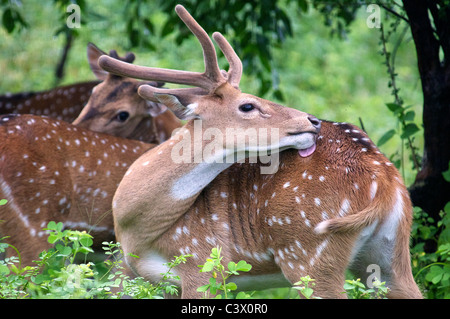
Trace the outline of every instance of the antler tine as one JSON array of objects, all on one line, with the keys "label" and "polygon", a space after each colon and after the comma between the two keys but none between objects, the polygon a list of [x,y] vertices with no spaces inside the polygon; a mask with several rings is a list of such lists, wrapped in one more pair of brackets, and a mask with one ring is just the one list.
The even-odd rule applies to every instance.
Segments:
[{"label": "antler tine", "polygon": [[107,56],[101,56],[97,62],[104,70],[118,75],[132,77],[147,80],[168,82],[169,83],[183,84],[203,88],[212,93],[227,80],[222,74],[219,68],[215,49],[211,40],[205,31],[188,12],[183,6],[177,5],[175,10],[179,16],[197,38],[202,46],[205,65],[205,69],[204,73],[176,70],[137,66],[117,60]]},{"label": "antler tine", "polygon": [[197,38],[201,45],[203,50],[205,69],[204,73],[206,77],[219,84],[221,84],[226,81],[226,80],[221,73],[219,68],[218,63],[216,52],[214,45],[206,32],[196,21],[185,8],[181,5],[176,5],[175,10],[180,18],[190,30]]},{"label": "antler tine", "polygon": [[240,59],[230,44],[222,34],[218,32],[213,33],[213,38],[219,46],[221,50],[224,54],[229,64],[228,79],[227,79],[230,84],[236,88],[239,88],[239,84],[241,79],[243,68],[242,63]]},{"label": "antler tine", "polygon": [[138,94],[143,98],[155,102],[160,102],[156,97],[155,93],[160,94],[172,94],[181,96],[190,95],[205,95],[209,92],[201,88],[188,88],[170,89],[158,88],[154,86],[148,85],[141,85],[138,89]]}]

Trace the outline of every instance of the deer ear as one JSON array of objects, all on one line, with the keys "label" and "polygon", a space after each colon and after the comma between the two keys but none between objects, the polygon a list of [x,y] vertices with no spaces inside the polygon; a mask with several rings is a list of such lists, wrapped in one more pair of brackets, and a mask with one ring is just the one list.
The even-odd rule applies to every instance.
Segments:
[{"label": "deer ear", "polygon": [[184,99],[181,102],[175,94],[154,93],[154,97],[161,103],[165,105],[172,110],[177,117],[182,120],[187,120],[200,118],[198,114],[195,111],[197,103],[190,103]]},{"label": "deer ear", "polygon": [[168,109],[165,105],[160,103],[157,103],[150,101],[147,100],[145,101],[148,108],[148,113],[153,117],[155,117],[163,113]]},{"label": "deer ear", "polygon": [[101,68],[98,64],[98,60],[101,55],[105,55],[108,54],[104,52],[95,45],[94,44],[89,42],[87,46],[87,56],[90,67],[96,78],[103,81],[104,80],[108,77],[109,73]]}]

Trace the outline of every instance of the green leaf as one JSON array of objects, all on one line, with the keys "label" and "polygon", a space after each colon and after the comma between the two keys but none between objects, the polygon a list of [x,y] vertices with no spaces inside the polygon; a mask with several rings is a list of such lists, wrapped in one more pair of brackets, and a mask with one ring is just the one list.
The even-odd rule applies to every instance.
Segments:
[{"label": "green leaf", "polygon": [[83,246],[84,247],[79,248],[77,251],[81,253],[88,254],[88,253],[92,253],[95,251],[92,248]]},{"label": "green leaf", "polygon": [[65,246],[58,244],[57,246],[56,244],[56,249],[61,253],[58,255],[63,256],[70,256],[72,252],[72,248],[70,247]]},{"label": "green leaf", "polygon": [[236,295],[235,299],[250,299],[251,297],[251,295],[246,293],[247,292],[242,291],[240,292]]},{"label": "green leaf", "polygon": [[242,261],[239,261],[236,267],[236,270],[239,271],[247,272],[251,270],[252,266],[245,261],[244,260],[240,260]]},{"label": "green leaf", "polygon": [[[442,173],[442,174],[444,178],[447,182],[450,182],[450,161],[449,164],[449,169],[446,171]],[[446,212],[450,211],[450,206],[450,202],[448,203],[447,203],[449,206],[449,210],[445,210]]]},{"label": "green leaf", "polygon": [[220,248],[215,247],[213,248],[212,248],[210,256],[214,259],[215,259],[219,258],[221,250]]},{"label": "green leaf", "polygon": [[401,105],[394,103],[387,103],[386,105],[390,111],[394,113],[395,114],[400,113],[402,110],[403,109]]},{"label": "green leaf", "polygon": [[201,270],[201,272],[209,272],[213,270],[214,268],[214,262],[210,260],[211,261],[207,261],[203,266]]},{"label": "green leaf", "polygon": [[93,245],[93,240],[90,238],[88,237],[84,237],[80,239],[80,241],[81,245],[85,247],[89,247]]},{"label": "green leaf", "polygon": [[404,128],[404,130],[401,136],[402,139],[408,138],[416,133],[420,130],[418,126],[414,123],[408,123]]},{"label": "green leaf", "polygon": [[52,234],[51,233],[48,237],[48,242],[51,244],[53,244],[60,239],[60,237],[56,235]]},{"label": "green leaf", "polygon": [[397,132],[393,129],[392,129],[388,131],[387,131],[380,139],[377,144],[378,146],[379,147],[383,145],[391,139],[396,133]]},{"label": "green leaf", "polygon": [[5,276],[9,275],[10,271],[8,267],[9,266],[4,265],[0,265],[0,276]]},{"label": "green leaf", "polygon": [[353,284],[349,282],[345,282],[344,287],[343,285],[345,291],[346,290],[352,290],[356,288],[357,287]]},{"label": "green leaf", "polygon": [[233,291],[237,289],[237,285],[233,282],[230,282],[226,284],[226,289],[231,290],[229,291]]},{"label": "green leaf", "polygon": [[63,223],[61,222],[57,223],[53,221],[50,221],[47,226],[46,230],[52,230],[56,231],[61,232],[63,228]]},{"label": "green leaf", "polygon": [[426,280],[431,282],[434,284],[436,284],[440,282],[442,278],[444,273],[442,268],[438,266],[431,266],[430,270],[426,276],[425,278]]},{"label": "green leaf", "polygon": [[297,3],[301,10],[306,13],[308,10],[308,2],[305,0],[298,0]]},{"label": "green leaf", "polygon": [[161,37],[165,37],[166,36],[174,31],[174,24],[175,26],[173,19],[168,19],[165,23],[161,31]]},{"label": "green leaf", "polygon": [[4,28],[6,29],[8,33],[12,33],[13,29],[14,31],[15,23],[13,15],[13,12],[11,8],[8,8],[4,11],[2,19]]},{"label": "green leaf", "polygon": [[39,274],[34,277],[32,277],[32,282],[33,282],[38,285],[41,284],[46,281],[50,280],[50,276],[49,275]]},{"label": "green leaf", "polygon": [[217,282],[215,278],[210,278],[209,280],[210,284],[209,285],[211,294],[215,295],[218,292],[216,291],[222,287],[222,286],[220,282]]},{"label": "green leaf", "polygon": [[210,285],[208,283],[207,285],[203,285],[203,286],[197,288],[197,292],[205,292],[209,289]]},{"label": "green leaf", "polygon": [[231,261],[228,264],[228,269],[231,273],[236,274],[237,274],[236,269],[237,264]]},{"label": "green leaf", "polygon": [[0,206],[5,205],[7,204],[8,200],[4,199],[0,199]]},{"label": "green leaf", "polygon": [[311,288],[305,288],[301,290],[301,292],[305,298],[309,299],[312,295],[313,293],[313,289]]},{"label": "green leaf", "polygon": [[47,226],[47,229],[50,230],[56,230],[56,223],[54,221],[50,221]]},{"label": "green leaf", "polygon": [[404,116],[403,120],[404,119],[406,121],[413,121],[415,117],[415,112],[413,111],[408,111]]}]

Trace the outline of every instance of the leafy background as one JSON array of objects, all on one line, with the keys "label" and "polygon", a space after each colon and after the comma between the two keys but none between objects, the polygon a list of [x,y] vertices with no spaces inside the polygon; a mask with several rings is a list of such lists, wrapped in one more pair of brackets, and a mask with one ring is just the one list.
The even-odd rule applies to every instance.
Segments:
[{"label": "leafy background", "polygon": [[[397,32],[392,33],[394,20],[385,10],[380,13],[388,38],[387,48],[395,62],[397,97],[392,94],[392,73],[388,74],[380,40],[380,29],[367,27],[368,12],[365,5],[355,6],[358,1],[342,0],[343,7],[337,14],[326,1],[287,0],[273,1],[231,1],[216,0],[211,2],[216,10],[212,13],[203,1],[181,1],[197,17],[202,17],[202,24],[209,33],[220,30],[232,42],[244,63],[244,75],[240,85],[242,90],[315,115],[323,119],[361,124],[376,143],[394,129],[400,129],[398,114],[415,123],[420,130],[413,138],[420,155],[423,149],[423,134],[421,123],[423,100],[414,44],[408,27],[402,20],[395,26]],[[16,1],[0,0],[2,28],[0,28],[0,93],[47,90],[55,86],[95,79],[86,60],[86,44],[91,41],[105,51],[116,49],[121,55],[130,50],[136,54],[136,64],[198,71],[204,69],[200,46],[173,14],[169,14],[177,1],[170,0],[162,1],[74,1],[81,6],[81,29],[69,29],[65,28],[66,10],[69,0],[40,1]],[[425,287],[429,298],[450,297],[450,216],[450,205],[447,205],[438,226],[444,229],[438,239],[433,239],[437,228],[428,222],[428,214],[416,208],[412,238],[436,240],[439,246],[436,252],[424,254],[423,243],[413,243],[412,253],[413,271],[421,287]],[[66,42],[71,36],[73,40],[65,66],[64,77],[59,81],[55,76],[55,71]],[[379,147],[389,157],[401,153],[402,140],[396,135]],[[276,289],[269,292],[255,293],[253,297],[275,298],[295,295],[294,291]],[[410,160],[405,160],[401,171],[408,186],[412,184],[416,173]],[[268,10],[271,20],[257,20],[252,12],[252,7],[259,11]],[[139,294],[145,295],[150,290],[145,282],[132,282],[129,287],[139,286]],[[91,268],[75,269],[88,278],[91,273]],[[61,279],[69,269],[53,271]],[[222,55],[218,61],[226,69],[226,63]],[[97,289],[105,293],[106,286],[102,283]],[[358,287],[359,283],[352,281],[347,286]],[[403,108],[398,108],[398,99],[403,101]],[[8,270],[3,266],[2,275],[14,270]],[[231,16],[233,9],[240,13]],[[219,13],[225,16],[215,19]],[[68,248],[58,247],[64,252]],[[16,267],[16,274],[22,275]],[[5,275],[2,280],[10,280]]]}]

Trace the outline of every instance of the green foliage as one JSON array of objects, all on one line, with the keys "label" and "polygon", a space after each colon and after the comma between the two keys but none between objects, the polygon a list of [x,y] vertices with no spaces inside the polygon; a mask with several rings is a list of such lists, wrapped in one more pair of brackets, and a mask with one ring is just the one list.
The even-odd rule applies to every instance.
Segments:
[{"label": "green foliage", "polygon": [[1,0],[0,5],[0,12],[2,12],[2,24],[4,28],[8,33],[13,33],[16,29],[16,31],[20,31],[23,29],[28,27],[28,23],[25,20],[21,12],[21,4],[19,1],[15,1]]},{"label": "green foliage", "polygon": [[[74,262],[76,254],[88,255],[91,251],[92,238],[88,233],[64,229],[61,223],[50,222],[46,229],[49,235],[48,242],[55,243],[55,247],[41,253],[34,266],[20,267],[20,253],[13,247],[18,255],[0,260],[0,299],[39,299],[46,298],[59,299],[76,298],[81,299],[104,298],[115,299],[127,296],[139,299],[159,299],[166,295],[178,295],[178,287],[174,283],[181,278],[173,274],[173,268],[186,261],[191,255],[175,256],[173,260],[166,264],[167,269],[159,283],[151,284],[140,277],[131,279],[123,270],[123,253],[119,243],[104,242],[103,251],[108,258],[100,265],[90,262],[78,264]],[[421,246],[412,250],[415,279],[424,287],[425,296],[429,298],[450,298],[450,214],[450,204],[448,204],[441,222],[437,226],[443,228],[438,241],[437,253],[425,255]],[[252,298],[255,292],[240,292],[235,295],[231,294],[238,288],[235,283],[227,281],[230,276],[250,271],[253,267],[245,261],[231,262],[224,266],[220,246],[211,250],[210,256],[200,268],[202,273],[212,273],[207,283],[196,290],[203,293],[205,297],[246,299]],[[342,290],[350,299],[383,299],[389,291],[384,282],[374,281],[372,288],[368,288],[358,279],[347,279]],[[307,299],[318,299],[314,294],[315,280],[308,276],[304,276],[291,287]],[[424,230],[417,226],[414,230],[415,235],[429,238],[437,229]],[[427,219],[426,214],[416,209],[416,219]],[[0,242],[0,253],[11,245]],[[260,292],[257,298],[265,297]]]},{"label": "green foliage", "polygon": [[[441,213],[441,219],[437,224],[437,226],[433,226],[434,222],[426,213],[419,209],[415,209],[415,221],[412,233],[413,238],[418,239],[422,239],[420,243],[415,245],[412,249],[412,259],[413,271],[415,279],[422,287],[427,298],[443,298],[447,299],[450,298],[450,204],[449,202]],[[424,245],[427,240],[436,242],[437,246],[436,252],[427,254],[424,253]],[[436,234],[440,235],[436,239]]]},{"label": "green foliage", "polygon": [[309,299],[318,299],[318,297],[316,297],[312,296],[314,292],[313,287],[315,286],[314,279],[310,278],[310,276],[305,276],[300,278],[300,281],[294,283],[293,289],[298,290],[299,292],[304,298]]},{"label": "green foliage", "polygon": [[349,299],[386,299],[386,296],[389,291],[389,287],[386,287],[385,282],[381,282],[378,280],[374,280],[372,284],[373,284],[373,288],[368,288],[358,279],[352,279],[350,280],[346,280],[344,285],[344,289]]},{"label": "green foliage", "polygon": [[177,288],[172,282],[180,279],[173,274],[172,269],[181,263],[185,263],[188,256],[179,256],[167,264],[168,270],[163,274],[160,283],[152,284],[140,277],[131,278],[124,273],[124,269],[121,265],[123,254],[119,243],[103,242],[105,254],[109,258],[101,265],[106,271],[91,262],[77,264],[74,259],[79,252],[86,255],[92,252],[92,237],[84,232],[63,229],[62,223],[50,222],[45,230],[49,233],[48,242],[55,244],[54,248],[42,252],[34,266],[20,267],[20,253],[13,247],[5,243],[0,243],[0,253],[4,252],[6,248],[11,247],[16,251],[19,257],[10,257],[0,261],[0,299],[20,299],[24,298],[39,299],[62,299],[73,298],[80,299],[104,298],[115,299],[127,296],[140,299],[154,298],[162,298],[164,294],[178,294]]},{"label": "green foliage", "polygon": [[[252,266],[246,262],[242,260],[237,263],[230,261],[227,266],[228,270],[226,270],[224,265],[222,265],[221,247],[216,247],[211,250],[210,258],[206,260],[205,264],[198,266],[202,269],[199,271],[204,273],[211,272],[213,276],[209,279],[209,283],[198,288],[197,291],[204,293],[205,298],[211,295],[216,296],[216,298],[223,298],[219,293],[223,293],[226,300],[228,297],[228,293],[237,289],[236,283],[226,281],[231,275],[239,275],[239,272],[247,272],[251,270]],[[239,292],[236,297],[238,299],[248,298],[250,296],[243,292]]]},{"label": "green foliage", "polygon": [[54,253],[56,257],[61,257],[61,262],[64,263],[67,261],[73,264],[78,253],[86,255],[93,252],[91,247],[93,243],[92,236],[84,231],[75,231],[67,229],[63,231],[63,225],[61,222],[57,223],[50,221],[45,229],[43,230],[47,230],[49,234],[48,241],[51,244],[55,244],[55,249]]},{"label": "green foliage", "polygon": [[[421,130],[415,122],[415,114],[414,110],[411,110],[412,105],[408,106],[404,106],[404,102],[399,93],[400,89],[397,87],[396,80],[397,74],[395,70],[395,55],[388,51],[387,46],[389,39],[395,32],[401,22],[400,18],[391,24],[391,30],[385,33],[383,25],[381,25],[380,32],[380,44],[382,48],[381,53],[385,58],[385,63],[389,77],[388,87],[392,89],[391,94],[394,98],[394,102],[385,104],[391,113],[396,117],[398,129],[390,129],[378,140],[378,147],[383,145],[396,135],[400,137],[400,149],[391,156],[391,160],[397,168],[402,169],[403,173],[402,175],[405,176],[405,172],[404,145],[408,147],[410,151],[410,158],[414,168],[417,172],[420,168],[420,158],[418,154],[418,148],[414,142],[414,135]],[[405,32],[401,35],[404,36]],[[399,43],[396,44],[398,47]]]}]

